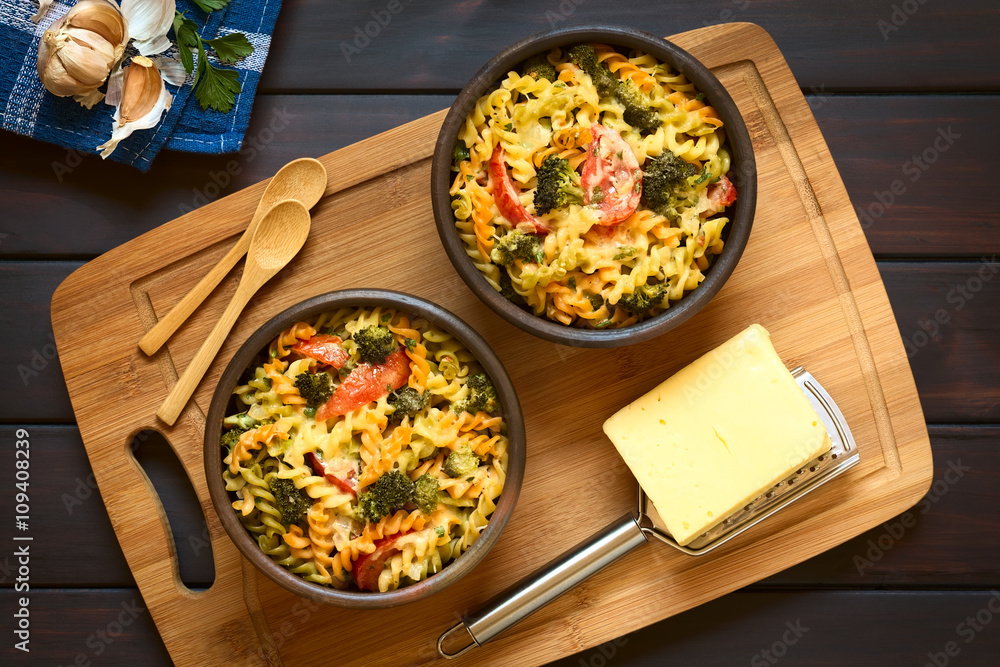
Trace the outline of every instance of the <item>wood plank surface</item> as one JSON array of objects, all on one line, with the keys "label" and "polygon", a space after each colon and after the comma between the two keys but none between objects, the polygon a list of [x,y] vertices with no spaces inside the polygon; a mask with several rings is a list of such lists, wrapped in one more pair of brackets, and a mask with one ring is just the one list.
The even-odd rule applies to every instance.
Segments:
[{"label": "wood plank surface", "polygon": [[[557,26],[613,21],[667,34],[708,24],[747,20],[762,24],[775,38],[806,96],[856,210],[873,209],[897,179],[906,188],[883,213],[861,221],[873,252],[878,262],[900,332],[912,347],[910,362],[930,428],[936,485],[914,509],[916,523],[897,539],[904,513],[815,558],[706,605],[554,663],[558,667],[658,665],[889,665],[914,664],[993,665],[1000,649],[996,620],[967,642],[955,630],[1000,588],[997,499],[1000,434],[996,353],[1000,342],[997,281],[987,283],[959,310],[947,295],[976,274],[980,257],[1000,251],[1000,191],[992,182],[1000,140],[998,5],[988,0],[808,0],[740,0],[615,3],[605,0],[415,3],[409,0],[348,63],[343,51],[390,0],[355,3],[284,0],[243,153],[221,157],[163,152],[148,175],[91,156],[82,159],[54,146],[0,131],[0,367],[5,390],[0,406],[0,442],[10,443],[17,427],[28,428],[32,439],[32,525],[39,556],[32,560],[32,654],[15,653],[7,641],[0,649],[0,664],[170,665],[170,659],[148,612],[128,613],[143,604],[92,479],[57,361],[50,358],[48,304],[55,286],[78,265],[175,217],[182,211],[260,181],[293,157],[320,155],[447,106],[466,78],[503,46],[529,33]],[[197,586],[214,575],[202,543],[205,528],[197,508],[186,506],[177,469],[150,440],[139,456],[162,501],[176,538],[181,577]],[[915,182],[910,162],[933,146],[939,127],[960,135]],[[11,549],[0,551],[0,608],[14,609]],[[790,621],[811,628],[794,646],[776,646]],[[12,469],[13,448],[0,446],[0,468]],[[12,507],[12,488],[0,485],[0,506]],[[10,544],[10,521],[0,523],[0,540]],[[940,308],[950,319],[937,329],[931,322]],[[957,656],[942,655],[949,640],[956,642]]]},{"label": "wood plank surface", "polygon": [[[398,644],[377,646],[353,663],[393,662],[401,650],[426,663],[430,658],[419,638],[448,626],[447,609],[470,609],[518,576],[503,566],[513,558],[528,567],[538,565],[620,513],[635,488],[626,474],[607,480],[607,492],[586,516],[567,522],[541,498],[555,486],[566,499],[585,500],[573,479],[613,468],[618,456],[595,442],[571,480],[559,462],[589,439],[607,414],[690,359],[756,320],[767,325],[790,366],[808,360],[809,368],[837,398],[863,453],[859,467],[753,530],[758,539],[723,548],[701,560],[650,549],[616,564],[617,581],[602,573],[496,641],[503,656],[525,664],[587,646],[722,595],[844,541],[916,502],[931,481],[929,445],[913,382],[874,261],[809,109],[771,40],[757,27],[739,24],[677,37],[720,73],[753,129],[761,189],[755,230],[739,268],[724,289],[682,335],[673,332],[654,343],[669,345],[675,354],[650,365],[652,343],[614,351],[566,350],[554,360],[550,345],[511,330],[458,285],[434,235],[426,192],[427,162],[441,115],[434,115],[324,158],[334,177],[323,202],[314,210],[312,238],[284,275],[269,283],[245,312],[183,419],[165,431],[204,504],[206,495],[201,458],[202,413],[222,366],[240,339],[282,305],[325,290],[361,284],[403,289],[434,298],[478,329],[505,362],[524,405],[529,440],[547,447],[532,449],[534,467],[526,477],[520,505],[503,539],[472,575],[430,601],[413,604],[406,613],[421,629]],[[163,508],[148,494],[148,482],[121,452],[122,437],[145,425],[175,374],[183,370],[232,285],[232,281],[170,341],[168,353],[151,360],[137,353],[131,341],[186,290],[238,230],[262,189],[259,185],[179,219],[93,261],[61,285],[52,302],[53,323],[81,431],[127,558],[175,661],[185,664],[221,658],[221,643],[253,663],[289,634],[284,621],[302,602],[253,571],[241,580],[231,543],[216,538],[217,585],[197,598],[187,595],[171,565],[172,543],[164,538]],[[336,622],[347,633],[359,633],[371,623],[400,618],[398,610],[350,616],[326,607],[313,612],[318,622],[299,631],[303,640],[281,645],[281,659],[298,664],[326,661],[320,629]],[[130,399],[113,421],[97,419],[92,409],[109,401],[109,389],[122,384]],[[595,375],[605,378],[586,409],[564,392]],[[638,567],[639,560],[657,572],[668,572],[680,595],[670,596]],[[554,520],[567,529],[540,545],[528,525]],[[777,266],[766,251],[780,242],[798,250]],[[351,256],[352,264],[332,274],[327,269],[334,254]],[[607,624],[607,614],[628,607],[633,613],[619,625]],[[376,224],[383,239],[376,252],[369,239]],[[107,340],[100,359],[86,341]],[[251,619],[261,638],[259,649],[250,634]],[[241,617],[237,604],[245,598],[250,613]],[[257,598],[266,618],[252,616]],[[216,519],[209,513],[209,529],[218,535]],[[197,642],[192,642],[193,618],[198,618]]]},{"label": "wood plank surface", "polygon": [[[450,105],[453,95],[259,95],[256,101],[243,153],[217,156],[164,152],[148,175],[116,163],[103,163],[98,156],[68,157],[65,149],[6,133],[0,134],[0,232],[0,257],[37,258],[92,258],[191,209],[269,177],[286,162],[297,157],[322,155]],[[862,96],[819,93],[806,96],[832,153],[876,257],[974,257],[1000,251],[1000,188],[993,187],[994,155],[1000,154],[1000,127],[992,120],[1000,116],[1000,96],[966,94],[957,105],[948,96]],[[959,136],[914,182],[915,157],[933,149],[940,128]],[[890,191],[896,179],[906,188],[899,196]],[[879,215],[880,198],[893,203]],[[359,115],[359,107],[372,110]]]},{"label": "wood plank surface", "polygon": [[[1000,257],[996,263],[970,260],[926,263],[903,261],[878,262],[899,330],[904,340],[927,420],[932,423],[1000,423],[1000,383],[996,383],[996,368],[1000,366],[1000,350],[995,342],[1000,334],[1000,275],[988,272],[1000,266]],[[17,313],[17,326],[0,328],[0,381],[18,389],[0,404],[0,421],[70,423],[73,416],[57,359],[51,359],[51,328],[48,306],[55,287],[79,266],[81,262],[45,261],[0,261],[0,293],[8,295],[5,302],[10,312]],[[997,278],[983,279],[978,276],[982,269]]]},{"label": "wood plank surface", "polygon": [[934,456],[934,482],[926,495],[914,508],[821,555],[760,582],[755,587],[804,587],[901,588],[947,587],[991,588],[1000,586],[1000,514],[996,510],[1000,502],[1000,487],[996,482],[1000,475],[1000,425],[985,426],[933,426],[929,428]]},{"label": "wood plank surface", "polygon": [[13,420],[22,422],[73,421],[72,410],[61,370],[49,317],[49,304],[56,287],[73,271],[80,266],[80,262],[0,262],[0,290],[7,319],[0,331],[0,383],[9,388],[0,404],[0,421]]},{"label": "wood plank surface", "polygon": [[[641,667],[652,665],[723,667],[749,663],[753,667],[772,664],[780,653],[780,665],[792,667],[922,665],[928,662],[928,654],[942,654],[953,641],[951,665],[992,666],[1000,649],[1000,632],[996,632],[997,613],[987,616],[991,601],[994,610],[1000,608],[996,589],[963,591],[864,592],[860,591],[739,591],[672,618],[550,664],[554,667]],[[33,591],[31,602],[33,625],[30,664],[66,665],[140,665],[147,667],[167,667],[172,664],[136,589],[52,590]],[[6,664],[29,664],[7,641],[0,648],[0,660]],[[0,590],[0,606],[13,609],[15,592]],[[993,623],[975,621],[978,614]],[[770,651],[771,663],[762,652]],[[408,663],[404,656],[397,664]]]},{"label": "wood plank surface", "polygon": [[[1000,470],[1000,426],[933,426],[929,428],[935,463],[935,486],[913,512],[917,522],[897,538],[899,516],[804,563],[755,584],[751,588],[797,587],[922,588],[946,585],[980,589],[1000,585],[1000,517],[995,510],[1000,498],[995,482]],[[73,426],[11,425],[0,427],[0,442],[10,442],[17,427],[28,429],[33,445],[33,487],[42,490],[33,497],[32,532],[44,557],[32,565],[32,585],[49,588],[84,587],[134,588],[135,584],[113,531],[77,429]],[[211,584],[214,574],[203,515],[184,493],[185,480],[163,449],[151,438],[138,446],[140,462],[157,490],[168,517],[175,538],[182,579],[198,588]],[[13,586],[13,568],[9,553],[0,553],[0,588]],[[14,458],[13,449],[0,449],[0,469],[11,469]],[[14,488],[0,485],[0,506],[12,506]],[[0,523],[0,542],[9,542],[15,531],[9,523]],[[964,474],[948,473],[953,464]]]},{"label": "wood plank surface", "polygon": [[937,655],[938,665],[994,666],[1000,649],[1000,632],[996,631],[1000,594],[994,588],[982,591],[944,592],[885,592],[831,591],[785,592],[742,591],[709,603],[611,642],[553,663],[550,667],[572,667],[606,665],[625,667],[664,665],[718,667],[773,665],[811,667],[933,665],[928,654]]},{"label": "wood plank surface", "polygon": [[[400,0],[393,15],[385,9],[391,2],[331,4],[323,0],[291,0],[283,7],[261,86],[268,91],[422,90],[441,89],[456,91],[487,61],[506,46],[531,34],[560,26],[607,23],[635,26],[657,35],[672,35],[709,25],[739,21],[758,23],[773,36],[804,88],[904,90],[997,90],[1000,86],[1000,48],[994,34],[999,17],[997,5],[989,0],[951,0],[947,2],[920,2],[893,18],[894,4],[909,8],[912,3],[859,0],[811,0],[808,4],[774,0],[729,0],[712,4],[697,0],[676,0],[668,5],[652,0],[623,3],[612,0],[510,0],[503,2],[424,3]],[[307,66],[312,62],[325,62],[325,67]],[[383,25],[368,25],[381,16]],[[357,36],[366,29],[373,37]]]},{"label": "wood plank surface", "polygon": [[904,96],[813,96],[808,99],[839,169],[876,258],[984,256],[1000,252],[1000,190],[994,182],[993,156],[1000,154],[1000,129],[993,120],[1000,116],[1000,96],[964,95],[958,98],[940,95]]},{"label": "wood plank surface", "polygon": [[918,386],[926,419],[930,422],[1000,422],[1000,384],[997,373],[1000,368],[1000,347],[996,333],[1000,330],[1000,259],[993,255],[980,262],[882,263],[879,268],[893,304],[895,317]]},{"label": "wood plank surface", "polygon": [[[242,151],[236,154],[208,155],[163,151],[147,175],[125,165],[103,161],[97,156],[68,155],[66,149],[6,133],[0,136],[0,232],[7,235],[0,240],[0,255],[30,258],[58,256],[92,258],[189,211],[272,176],[282,165],[296,158],[322,155],[449,106],[454,96],[302,96],[270,95],[257,98]],[[372,108],[367,114],[357,114],[358,103]]]}]

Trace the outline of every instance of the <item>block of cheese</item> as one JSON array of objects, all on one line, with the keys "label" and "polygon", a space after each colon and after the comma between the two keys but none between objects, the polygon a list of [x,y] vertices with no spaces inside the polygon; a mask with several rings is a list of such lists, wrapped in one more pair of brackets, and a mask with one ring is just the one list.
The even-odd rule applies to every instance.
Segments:
[{"label": "block of cheese", "polygon": [[830,449],[830,438],[821,420],[775,351],[767,331],[757,323],[695,361],[609,418],[603,427],[665,523],[665,527],[680,545],[685,545],[718,524],[809,461]]}]

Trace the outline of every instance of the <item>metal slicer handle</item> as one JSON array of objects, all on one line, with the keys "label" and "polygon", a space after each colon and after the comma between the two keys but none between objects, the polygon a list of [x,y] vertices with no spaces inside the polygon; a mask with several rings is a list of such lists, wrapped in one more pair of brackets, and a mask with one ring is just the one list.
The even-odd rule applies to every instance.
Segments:
[{"label": "metal slicer handle", "polygon": [[[475,613],[463,618],[461,622],[442,634],[437,643],[438,654],[445,658],[456,658],[474,647],[482,645],[577,585],[645,541],[646,537],[632,513],[628,513],[597,533],[587,541],[556,558],[494,597]],[[446,653],[442,644],[452,632],[462,627],[466,629],[473,642],[456,653]]]}]

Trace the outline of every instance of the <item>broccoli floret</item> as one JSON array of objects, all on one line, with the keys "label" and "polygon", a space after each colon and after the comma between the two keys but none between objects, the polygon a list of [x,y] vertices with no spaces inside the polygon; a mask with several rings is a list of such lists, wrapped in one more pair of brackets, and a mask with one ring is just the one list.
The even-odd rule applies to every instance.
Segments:
[{"label": "broccoli floret", "polygon": [[537,214],[544,214],[555,208],[561,208],[571,204],[584,204],[584,192],[580,184],[580,176],[570,165],[568,160],[549,155],[543,162],[537,173],[538,184],[534,196],[534,204]]},{"label": "broccoli floret", "polygon": [[495,244],[491,252],[492,261],[503,266],[510,266],[519,259],[525,262],[534,262],[541,263],[544,259],[542,241],[538,236],[526,234],[517,231],[513,231],[501,237]]},{"label": "broccoli floret", "polygon": [[623,116],[626,123],[639,130],[640,134],[645,135],[655,132],[661,125],[661,120],[658,114],[653,110],[639,105],[631,104],[627,104]]},{"label": "broccoli floret", "polygon": [[243,433],[249,430],[237,427],[228,430],[223,433],[220,439],[220,445],[230,451],[236,445]]},{"label": "broccoli floret", "polygon": [[604,97],[615,97],[619,87],[619,81],[598,59],[596,53],[590,44],[578,44],[571,48],[569,52],[570,60],[590,76],[599,94]]},{"label": "broccoli floret", "polygon": [[312,502],[308,495],[296,487],[291,479],[272,477],[268,483],[275,498],[275,505],[281,514],[283,524],[288,525],[294,524],[300,521],[311,506]]},{"label": "broccoli floret", "polygon": [[639,287],[631,294],[627,294],[622,296],[616,304],[620,306],[630,313],[636,315],[641,315],[660,305],[667,291],[667,286],[663,284],[645,285]]},{"label": "broccoli floret", "polygon": [[380,476],[372,487],[359,495],[356,513],[363,519],[371,523],[376,523],[394,510],[402,507],[413,500],[415,489],[414,483],[399,470],[392,470]]},{"label": "broccoli floret", "polygon": [[394,334],[387,328],[379,325],[372,325],[361,329],[354,333],[353,340],[357,348],[361,360],[373,364],[381,364],[389,354],[393,353],[398,347]]},{"label": "broccoli floret", "polygon": [[427,394],[419,392],[417,390],[407,386],[399,389],[391,393],[387,399],[388,403],[394,406],[392,417],[400,420],[405,417],[410,417],[411,419],[428,405],[429,397]]},{"label": "broccoli floret", "polygon": [[466,445],[452,451],[445,460],[443,468],[448,475],[453,478],[465,477],[473,474],[477,469],[481,462],[472,450],[470,446]]},{"label": "broccoli floret", "polygon": [[525,61],[522,66],[522,76],[531,76],[537,79],[545,79],[551,82],[555,82],[557,78],[555,69],[548,61],[545,53],[533,56]]},{"label": "broccoli floret", "polygon": [[470,152],[464,141],[460,139],[456,143],[453,150],[453,164],[458,165],[459,163],[470,159]]},{"label": "broccoli floret", "polygon": [[485,374],[479,373],[468,378],[466,385],[470,391],[468,397],[453,406],[456,411],[462,411],[474,413],[481,411],[493,414],[500,410],[500,405],[496,388]]},{"label": "broccoli floret", "polygon": [[642,190],[642,201],[646,206],[660,214],[669,217],[675,217],[675,212],[678,191],[688,178],[697,173],[697,168],[669,151],[665,152],[650,162],[643,173]]},{"label": "broccoli floret", "polygon": [[658,114],[644,104],[641,97],[631,83],[620,80],[606,67],[598,59],[593,47],[588,44],[581,44],[573,47],[569,53],[571,61],[587,73],[591,78],[600,96],[613,97],[626,107],[622,119],[645,135],[654,132],[662,125]]},{"label": "broccoli floret", "polygon": [[223,426],[239,428],[244,430],[248,430],[257,426],[258,426],[258,422],[254,419],[250,417],[245,412],[234,415],[231,415],[224,418],[223,422]]},{"label": "broccoli floret", "polygon": [[414,502],[422,512],[429,515],[437,508],[439,484],[438,479],[429,474],[423,474],[415,481]]},{"label": "broccoli floret", "polygon": [[324,404],[329,399],[333,392],[332,384],[329,375],[323,372],[313,373],[305,372],[296,376],[294,386],[298,389],[301,396],[306,399],[308,406],[314,408]]}]

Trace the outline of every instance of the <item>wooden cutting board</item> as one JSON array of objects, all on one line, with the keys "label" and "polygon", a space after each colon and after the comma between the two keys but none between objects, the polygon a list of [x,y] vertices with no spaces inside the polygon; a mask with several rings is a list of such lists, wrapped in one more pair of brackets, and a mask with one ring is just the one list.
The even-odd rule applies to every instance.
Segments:
[{"label": "wooden cutting board", "polygon": [[[748,125],[759,168],[758,208],[753,232],[740,264],[722,291],[702,312],[678,329],[642,345],[610,350],[574,349],[535,339],[499,319],[468,290],[451,266],[435,232],[429,196],[430,161],[442,111],[320,158],[331,176],[328,192],[313,211],[313,227],[305,249],[251,302],[175,427],[165,429],[153,414],[220,314],[236,286],[238,268],[153,359],[143,356],[136,341],[218,261],[250,221],[265,182],[196,210],[101,256],[71,275],[53,295],[52,318],[59,354],[77,419],[104,501],[129,565],[172,658],[177,664],[366,665],[434,662],[436,637],[466,612],[635,506],[635,482],[600,428],[605,417],[754,321],[765,325],[788,368],[803,365],[827,388],[847,418],[863,458],[856,468],[708,555],[692,558],[660,544],[644,545],[501,637],[464,657],[464,664],[537,665],[595,645],[745,586],[835,546],[908,508],[924,494],[933,478],[930,445],[908,362],[876,264],[824,140],[783,57],[768,34],[753,24],[728,24],[670,37],[709,66],[732,94]],[[202,459],[204,418],[216,380],[243,339],[278,311],[309,296],[346,287],[378,287],[407,291],[446,306],[482,333],[506,366],[522,399],[528,440],[527,470],[518,506],[498,544],[476,569],[456,585],[422,603],[381,611],[354,611],[317,605],[282,590],[245,563],[222,529],[207,492]],[[144,428],[161,430],[182,461],[205,511],[214,549],[216,581],[206,592],[191,592],[179,580],[174,546],[163,508],[127,445]]]}]

